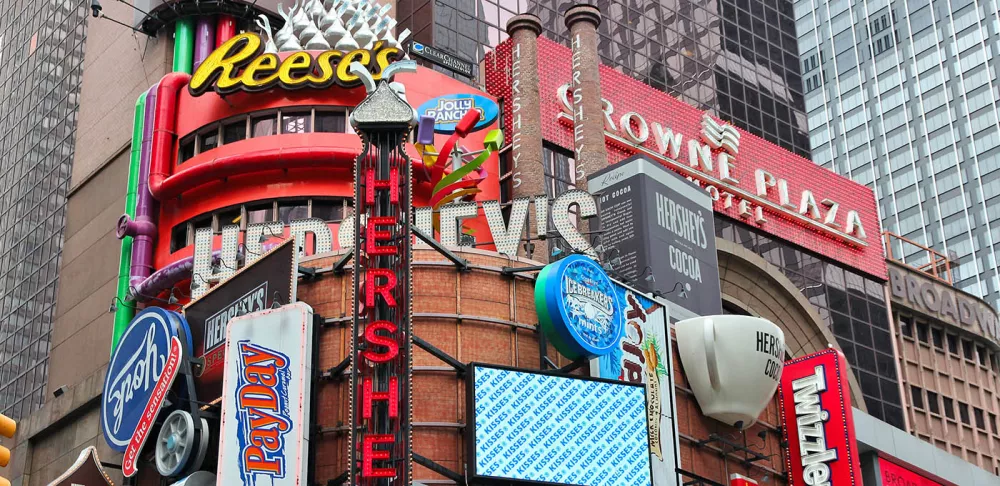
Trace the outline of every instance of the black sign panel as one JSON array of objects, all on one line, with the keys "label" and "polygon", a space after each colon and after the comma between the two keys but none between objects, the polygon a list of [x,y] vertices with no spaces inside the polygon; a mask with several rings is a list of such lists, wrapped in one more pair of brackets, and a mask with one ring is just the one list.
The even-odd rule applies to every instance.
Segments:
[{"label": "black sign panel", "polygon": [[[629,280],[632,285],[642,291],[654,293],[697,315],[717,315],[722,313],[718,263],[715,241],[713,205],[707,193],[682,177],[641,156],[634,156],[588,177],[590,192],[600,192],[599,211],[601,242],[609,252],[606,258],[622,260],[615,271]],[[655,280],[646,280],[652,274]]]},{"label": "black sign panel", "polygon": [[202,297],[185,307],[184,315],[191,328],[194,347],[194,356],[204,358],[205,362],[202,373],[198,381],[200,400],[209,401],[218,397],[221,392],[224,360],[226,332],[228,322],[235,317],[270,308],[276,303],[282,305],[293,302],[296,296],[297,270],[296,246],[293,239],[288,239],[253,263],[242,268],[233,276],[214,287]]},{"label": "black sign panel", "polygon": [[433,63],[437,65],[453,71],[466,77],[470,78],[474,78],[474,65],[467,61],[460,59],[453,55],[433,47],[415,41],[410,44],[410,53]]}]

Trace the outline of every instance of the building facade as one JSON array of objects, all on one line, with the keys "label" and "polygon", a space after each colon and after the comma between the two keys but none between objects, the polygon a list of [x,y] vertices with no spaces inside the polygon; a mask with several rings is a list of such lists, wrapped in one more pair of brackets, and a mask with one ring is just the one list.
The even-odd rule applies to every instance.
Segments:
[{"label": "building facade", "polygon": [[0,254],[0,379],[0,412],[15,418],[27,417],[45,402],[52,326],[57,313],[56,298],[66,224],[66,206],[76,130],[88,4],[84,2],[32,1],[28,2],[3,2],[2,9],[12,13],[2,20],[4,34],[0,38],[0,55],[7,67],[0,76],[0,114],[4,128],[1,135],[0,206],[4,208],[0,229],[3,250]]},{"label": "building facade", "polygon": [[[736,125],[800,155],[809,155],[809,149],[792,5],[787,1],[743,0],[675,0],[664,2],[614,0],[593,3],[602,11],[603,20],[599,28],[599,53],[603,63],[703,110],[707,110]],[[505,27],[508,20],[519,13],[532,13],[540,18],[544,36],[565,44],[569,38],[562,19],[568,4],[554,1],[526,2],[522,0],[458,0],[430,3],[419,0],[401,0],[396,3],[400,27],[411,28],[416,40],[445,49],[473,63],[479,63],[492,48],[507,37]]]},{"label": "building facade", "polygon": [[915,243],[894,240],[890,256],[918,266],[927,262],[921,244],[943,252],[953,261],[955,287],[986,299],[995,308],[1000,300],[1000,282],[997,277],[995,206],[1000,203],[1000,172],[998,168],[1000,129],[997,118],[996,60],[988,48],[1000,33],[996,28],[997,12],[994,3],[933,1],[911,2],[830,1],[796,0],[795,15],[800,48],[812,159],[817,163],[871,187],[878,193],[884,229]]}]

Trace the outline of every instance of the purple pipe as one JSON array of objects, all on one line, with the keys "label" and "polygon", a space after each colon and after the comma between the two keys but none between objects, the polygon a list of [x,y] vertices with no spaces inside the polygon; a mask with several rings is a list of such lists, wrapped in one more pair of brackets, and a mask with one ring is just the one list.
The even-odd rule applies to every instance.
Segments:
[{"label": "purple pipe", "polygon": [[[173,288],[176,284],[190,278],[192,273],[194,257],[190,256],[172,263],[157,271],[137,285],[133,285],[134,291],[132,297],[139,302],[144,302],[166,290]],[[212,254],[212,265],[221,264],[221,250],[214,250]],[[261,253],[266,253],[281,243],[271,243],[262,246]],[[242,260],[244,251],[240,250],[237,255],[237,261]],[[208,285],[204,282],[198,281],[199,284]]]},{"label": "purple pipe", "polygon": [[205,60],[215,47],[215,34],[216,32],[214,18],[208,16],[204,16],[197,19],[195,31],[194,60],[194,69],[196,70],[201,63]]},{"label": "purple pipe", "polygon": [[159,83],[155,83],[147,92],[139,166],[135,218],[132,222],[127,215],[123,215],[119,220],[116,232],[119,238],[129,235],[133,236],[133,248],[129,282],[130,287],[137,287],[152,274],[152,262],[156,232],[157,204],[149,190],[150,159],[153,128],[153,121],[156,105],[156,100]]}]

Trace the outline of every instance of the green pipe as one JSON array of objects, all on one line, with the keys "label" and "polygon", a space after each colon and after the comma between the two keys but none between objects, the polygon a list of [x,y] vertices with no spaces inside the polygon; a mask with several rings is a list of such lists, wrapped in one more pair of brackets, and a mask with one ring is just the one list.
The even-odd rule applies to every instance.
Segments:
[{"label": "green pipe", "polygon": [[[133,237],[127,236],[122,239],[117,288],[117,297],[113,331],[112,354],[116,348],[121,337],[127,329],[129,324],[134,316],[134,303],[126,304],[129,287],[130,271]],[[143,92],[136,101],[133,123],[133,132],[129,166],[125,213],[134,220],[137,200],[139,167],[140,163],[146,99],[147,93]]]},{"label": "green pipe", "polygon": [[176,21],[173,67],[173,71],[191,74],[193,69],[194,43],[194,37],[195,23],[194,19],[189,17]]}]

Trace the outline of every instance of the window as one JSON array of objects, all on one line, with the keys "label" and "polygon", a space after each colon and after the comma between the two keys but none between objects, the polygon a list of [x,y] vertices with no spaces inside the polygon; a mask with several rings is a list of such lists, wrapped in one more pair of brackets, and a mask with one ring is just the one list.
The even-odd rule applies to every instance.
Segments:
[{"label": "window", "polygon": [[346,113],[339,111],[321,111],[317,110],[315,117],[315,131],[327,133],[346,133]]},{"label": "window", "polygon": [[998,432],[997,427],[996,414],[992,413],[989,413],[990,426],[991,428],[990,429],[993,434],[997,434]]},{"label": "window", "polygon": [[943,349],[944,346],[943,341],[943,330],[935,327],[931,329],[933,345],[937,348]]},{"label": "window", "polygon": [[286,224],[294,220],[303,219],[308,217],[308,206],[306,201],[285,201],[279,203],[278,216],[279,221],[286,223]]},{"label": "window", "polygon": [[174,226],[171,231],[170,248],[170,252],[172,253],[188,245],[188,241],[187,237],[188,233],[188,225],[186,222]]},{"label": "window", "polygon": [[918,338],[921,343],[928,344],[928,338],[929,328],[927,324],[923,323],[917,323],[917,332]]},{"label": "window", "polygon": [[199,134],[199,153],[214,149],[218,146],[218,124],[212,129]]},{"label": "window", "polygon": [[247,209],[247,224],[270,222],[273,221],[273,203],[265,203],[260,205],[248,206]]},{"label": "window", "polygon": [[195,153],[195,137],[186,137],[185,139],[181,140],[178,152],[178,164],[182,163],[194,157]]},{"label": "window", "polygon": [[985,347],[981,346],[976,346],[979,364],[986,367],[987,356],[987,352]]},{"label": "window", "polygon": [[962,342],[963,352],[965,359],[969,360],[973,360],[973,346],[972,342],[963,339]]},{"label": "window", "polygon": [[340,222],[343,218],[343,201],[327,200],[314,200],[312,204],[312,217],[321,219],[328,222]]},{"label": "window", "polygon": [[241,207],[236,207],[219,213],[217,218],[219,230],[225,226],[236,225],[240,225],[242,219],[241,215],[242,215]]},{"label": "window", "polygon": [[898,318],[900,325],[900,332],[905,336],[911,338],[913,337],[913,328],[911,319],[907,316],[899,316]]},{"label": "window", "polygon": [[272,114],[252,118],[251,121],[251,136],[254,137],[269,136],[275,134],[275,125],[276,115]]},{"label": "window", "polygon": [[949,352],[953,354],[958,355],[959,351],[958,350],[958,339],[956,335],[951,334],[947,334],[947,338],[948,348]]},{"label": "window", "polygon": [[970,419],[968,405],[964,403],[959,402],[958,405],[960,418],[963,424],[970,425]]},{"label": "window", "polygon": [[924,409],[922,390],[918,387],[911,385],[911,395],[912,399],[913,407],[919,409]]},{"label": "window", "polygon": [[303,112],[294,112],[282,113],[282,133],[307,133],[311,131],[311,111],[305,111]]},{"label": "window", "polygon": [[955,420],[954,409],[954,404],[952,399],[947,397],[942,397],[943,406],[944,410],[944,415],[949,419]]},{"label": "window", "polygon": [[973,407],[975,422],[977,428],[981,429],[986,430],[985,418],[984,417],[984,412],[981,408]]},{"label": "window", "polygon": [[938,394],[927,390],[927,404],[928,410],[932,413],[937,414],[941,414],[938,398]]},{"label": "window", "polygon": [[243,118],[224,125],[223,126],[223,144],[227,144],[246,139],[247,133],[247,127],[246,119]]}]

